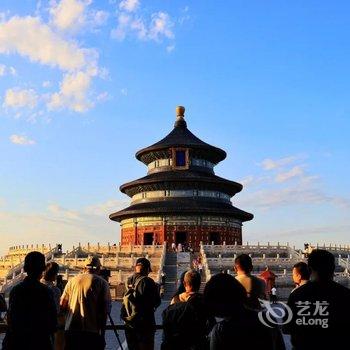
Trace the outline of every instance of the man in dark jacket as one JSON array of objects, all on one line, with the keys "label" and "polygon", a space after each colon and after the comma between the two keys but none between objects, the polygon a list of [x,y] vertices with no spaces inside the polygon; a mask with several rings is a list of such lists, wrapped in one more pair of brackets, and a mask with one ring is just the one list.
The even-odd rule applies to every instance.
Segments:
[{"label": "man in dark jacket", "polygon": [[25,257],[24,270],[27,274],[25,280],[11,289],[9,300],[9,307],[7,316],[8,324],[8,329],[3,342],[3,350],[20,350],[24,349],[39,350],[52,350],[53,346],[54,332],[56,331],[57,317],[57,311],[52,292],[49,288],[39,281],[45,268],[45,256],[39,252],[31,252]]},{"label": "man in dark jacket", "polygon": [[335,269],[335,258],[329,251],[318,249],[311,252],[308,259],[308,266],[311,272],[311,278],[309,282],[294,290],[289,296],[288,303],[293,315],[291,322],[285,325],[284,332],[291,334],[291,338],[293,349],[299,350],[310,349],[316,349],[320,350],[329,349],[339,349],[344,347],[349,341],[348,337],[350,308],[350,290],[332,280]]},{"label": "man in dark jacket", "polygon": [[125,296],[129,296],[128,298],[124,297],[121,313],[121,317],[124,321],[126,326],[125,334],[129,350],[154,350],[155,320],[154,313],[156,308],[160,305],[161,301],[157,284],[148,276],[151,271],[151,265],[149,260],[145,258],[139,258],[136,262],[134,275],[129,278],[127,282],[127,290]]},{"label": "man in dark jacket", "polygon": [[207,283],[204,290],[204,301],[208,310],[216,317],[223,319],[215,325],[210,335],[210,350],[230,350],[234,349],[255,350],[285,350],[285,346],[281,334],[275,324],[267,325],[262,323],[259,316],[262,312],[258,313],[257,311],[246,308],[246,291],[242,285],[231,275],[220,273],[212,277]]},{"label": "man in dark jacket", "polygon": [[215,322],[215,318],[209,315],[203,301],[203,296],[199,292],[201,281],[200,273],[194,270],[188,270],[184,276],[184,285],[185,291],[182,293],[173,297],[171,304],[163,312],[163,340],[161,350],[205,350],[209,348],[208,335]]}]

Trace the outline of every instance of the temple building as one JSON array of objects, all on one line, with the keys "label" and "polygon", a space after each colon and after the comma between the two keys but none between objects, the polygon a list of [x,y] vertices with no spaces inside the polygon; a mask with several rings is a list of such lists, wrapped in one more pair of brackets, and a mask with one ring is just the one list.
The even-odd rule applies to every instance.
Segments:
[{"label": "temple building", "polygon": [[122,185],[119,190],[131,197],[131,206],[110,215],[110,219],[119,222],[121,226],[121,245],[136,244],[161,244],[165,241],[170,245],[174,242],[178,244],[189,244],[197,250],[200,242],[207,244],[214,242],[214,244],[242,244],[242,223],[253,219],[253,215],[237,208],[232,205],[231,198],[243,188],[241,184],[216,176],[213,167],[226,158],[226,151],[210,145],[197,138],[188,128],[184,116],[185,108],[180,106],[176,108],[176,121],[173,130],[164,138],[158,142],[137,152],[135,157],[149,168],[146,176]]}]

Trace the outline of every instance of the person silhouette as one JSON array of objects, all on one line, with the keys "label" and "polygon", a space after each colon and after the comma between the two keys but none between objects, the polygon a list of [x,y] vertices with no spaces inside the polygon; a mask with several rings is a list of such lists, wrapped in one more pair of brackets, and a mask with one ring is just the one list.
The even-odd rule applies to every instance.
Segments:
[{"label": "person silhouette", "polygon": [[57,326],[57,310],[52,291],[46,286],[39,282],[45,269],[45,257],[42,253],[34,251],[26,255],[24,263],[24,270],[27,274],[24,280],[17,285],[11,290],[9,298],[9,306],[7,315],[8,327],[2,346],[2,350],[19,350],[23,349],[40,350],[52,350],[54,341],[54,336]]}]

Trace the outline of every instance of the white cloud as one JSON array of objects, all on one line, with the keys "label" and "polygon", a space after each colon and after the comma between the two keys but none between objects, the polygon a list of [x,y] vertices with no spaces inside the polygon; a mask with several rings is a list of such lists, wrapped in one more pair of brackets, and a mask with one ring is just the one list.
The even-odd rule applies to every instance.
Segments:
[{"label": "white cloud", "polygon": [[34,140],[30,139],[27,137],[23,135],[18,135],[14,134],[10,136],[10,141],[15,144],[20,145],[34,145],[36,142]]},{"label": "white cloud", "polygon": [[[107,74],[103,70],[99,68],[97,62],[98,58],[98,54],[96,50],[83,48],[79,47],[75,42],[66,40],[53,31],[49,26],[41,22],[40,18],[30,17],[13,17],[5,23],[0,23],[0,53],[17,53],[41,64],[57,67],[65,73],[60,84],[60,90],[48,97],[44,95],[42,101],[46,100],[48,109],[52,110],[66,108],[70,109],[76,112],[84,112],[94,105],[89,94],[92,78],[99,75],[103,76]],[[4,104],[5,107],[28,107],[32,109],[37,105],[39,99],[36,93],[32,90],[9,89],[6,93]],[[45,81],[42,87],[48,87],[50,83]],[[60,8],[61,2],[56,9],[63,11],[65,7]],[[23,32],[28,33],[24,38]],[[58,18],[62,15],[59,11]]]},{"label": "white cloud", "polygon": [[14,245],[27,244],[50,244],[62,243],[65,250],[71,250],[73,245],[77,246],[79,242],[84,243],[88,242],[106,244],[109,242],[117,243],[119,240],[119,225],[109,219],[105,216],[95,216],[91,221],[91,215],[84,215],[79,212],[75,213],[81,219],[76,219],[76,215],[62,215],[62,210],[52,207],[53,213],[49,210],[41,212],[32,212],[28,210],[24,212],[20,212],[0,211],[0,220],[1,224],[0,231],[0,255],[4,253],[7,248]]},{"label": "white cloud", "polygon": [[107,244],[107,242],[118,242],[120,237],[120,233],[119,225],[113,221],[109,220],[108,215],[125,207],[129,204],[128,199],[109,199],[104,202],[90,205],[75,210],[66,208],[56,203],[51,203],[43,212],[31,212],[29,209],[24,212],[13,212],[0,210],[0,221],[2,224],[0,228],[0,255],[3,254],[5,249],[9,246],[23,244],[63,243],[65,250],[70,249],[80,243],[89,242],[94,243],[101,242],[101,244]]},{"label": "white cloud", "polygon": [[15,76],[17,73],[15,68],[11,66],[9,67],[3,64],[0,64],[0,76],[10,75]]},{"label": "white cloud", "polygon": [[74,220],[79,220],[81,219],[80,215],[77,211],[69,210],[66,209],[57,204],[50,204],[48,207],[48,211],[55,216],[63,219]]},{"label": "white cloud", "polygon": [[122,0],[119,4],[119,9],[122,10],[129,12],[133,12],[138,9],[138,8],[140,4],[139,0]]},{"label": "white cloud", "polygon": [[32,89],[24,89],[22,90],[18,88],[14,88],[16,89],[10,89],[6,90],[3,105],[4,107],[17,108],[22,108],[27,107],[31,109],[32,109],[37,106],[38,100],[38,96],[36,92]]},{"label": "white cloud", "polygon": [[102,102],[107,100],[110,99],[110,96],[108,92],[106,91],[105,91],[101,93],[97,96],[96,100],[97,98],[97,102],[98,101]]},{"label": "white cloud", "polygon": [[173,32],[174,24],[168,13],[161,11],[152,14],[150,20],[146,21],[139,13],[139,2],[136,3],[129,0],[121,2],[119,6],[121,10],[118,14],[117,19],[117,27],[111,31],[111,36],[120,41],[124,40],[127,35],[135,35],[140,40],[161,42],[164,39],[173,39],[175,36]]},{"label": "white cloud", "polygon": [[174,38],[174,35],[172,31],[173,24],[168,14],[164,12],[159,12],[152,15],[152,19],[149,31],[149,35],[148,35],[150,39],[157,41],[161,40],[162,35],[163,36],[170,39]]},{"label": "white cloud", "polygon": [[269,158],[265,159],[261,162],[261,165],[264,170],[271,170],[280,168],[293,162],[299,158],[300,157],[294,156],[290,156],[288,157],[282,158],[275,160]]},{"label": "white cloud", "polygon": [[244,187],[248,186],[254,182],[255,178],[253,175],[250,175],[246,177],[240,180],[239,179],[239,183],[241,183]]},{"label": "white cloud", "polygon": [[293,168],[288,171],[277,174],[275,178],[276,182],[282,183],[283,182],[287,181],[296,177],[299,177],[304,175],[304,171],[302,167],[300,166],[294,166]]},{"label": "white cloud", "polygon": [[189,8],[190,7],[186,6],[181,10],[182,14],[178,20],[178,22],[181,26],[182,25],[187,21],[191,19],[190,15],[188,14],[189,10]]},{"label": "white cloud", "polygon": [[166,49],[168,53],[170,53],[174,51],[175,47],[175,45],[173,44],[168,46],[167,45]]},{"label": "white cloud", "polygon": [[104,24],[105,24],[109,17],[109,13],[105,11],[99,10],[92,13],[92,21],[96,26],[100,26]]},{"label": "white cloud", "polygon": [[125,200],[112,199],[105,202],[94,205],[89,206],[84,209],[84,212],[87,214],[106,217],[113,212],[115,212],[124,208],[128,206],[129,205],[129,201]]},{"label": "white cloud", "polygon": [[0,76],[4,76],[6,73],[6,66],[2,64],[0,64]]},{"label": "white cloud", "polygon": [[28,57],[31,61],[50,66],[59,68],[65,71],[69,71],[81,69],[89,65],[89,61],[92,54],[91,50],[79,48],[77,44],[63,39],[57,34],[47,25],[41,22],[39,18],[29,16],[25,17],[14,16],[6,22],[0,23],[0,53],[17,53],[24,57]]},{"label": "white cloud", "polygon": [[8,68],[11,75],[15,76],[16,74],[17,76],[17,72],[15,68],[11,66],[11,67]]},{"label": "white cloud", "polygon": [[122,88],[120,91],[122,95],[127,96],[128,94],[128,89],[126,88]]},{"label": "white cloud", "polygon": [[66,32],[74,32],[83,28],[94,31],[96,27],[100,26],[106,23],[106,22],[109,17],[109,13],[102,10],[94,10],[89,8],[89,5],[93,2],[90,0],[63,0],[59,1],[52,1],[50,10],[51,18],[51,24],[59,30]]},{"label": "white cloud", "polygon": [[42,83],[42,87],[47,88],[51,86],[51,82],[49,81],[45,81]]},{"label": "white cloud", "polygon": [[114,38],[120,41],[124,40],[125,37],[128,29],[131,18],[129,15],[123,13],[119,14],[119,15],[117,20],[118,24],[116,29],[112,30],[111,35]]},{"label": "white cloud", "polygon": [[350,207],[350,200],[348,199],[337,196],[328,195],[321,190],[311,187],[298,185],[281,189],[267,189],[244,195],[244,198],[239,200],[239,205],[267,209],[278,208],[282,206],[304,205],[309,204],[333,204],[339,207]]},{"label": "white cloud", "polygon": [[91,75],[85,72],[79,71],[79,72],[66,74],[60,86],[60,91],[52,94],[48,105],[49,110],[53,110],[57,109],[68,108],[74,111],[79,112],[84,112],[92,107],[92,103],[87,97],[87,93],[89,89],[91,82]]},{"label": "white cloud", "polygon": [[82,1],[74,0],[62,0],[58,2],[53,2],[52,6],[50,9],[50,13],[52,17],[52,22],[54,26],[61,30],[68,30],[75,29],[83,25],[85,18],[85,9],[88,3]]},{"label": "white cloud", "polygon": [[[266,159],[259,164],[266,170],[275,170],[272,172],[250,175],[240,181],[245,185],[249,185],[248,190],[243,192],[236,201],[241,205],[252,208],[256,208],[266,210],[285,206],[306,205],[314,206],[327,204],[341,208],[350,208],[350,199],[342,195],[327,193],[322,185],[316,180],[319,179],[319,175],[309,174],[305,171],[306,165],[296,165],[284,171],[284,166],[298,160],[306,157],[301,155],[299,156],[293,156],[277,159],[278,160]],[[259,186],[254,189],[258,184]]]}]

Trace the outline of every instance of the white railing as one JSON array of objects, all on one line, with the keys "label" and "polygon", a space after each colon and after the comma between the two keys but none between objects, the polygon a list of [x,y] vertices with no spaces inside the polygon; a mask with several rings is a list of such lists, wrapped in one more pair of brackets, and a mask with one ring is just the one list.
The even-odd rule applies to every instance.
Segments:
[{"label": "white railing", "polygon": [[157,282],[160,283],[161,283],[161,274],[163,270],[165,262],[166,254],[166,242],[164,242],[162,251],[160,259],[158,275],[157,276]]},{"label": "white railing", "polygon": [[339,254],[338,261],[338,265],[342,267],[348,271],[349,271],[350,263],[350,258],[349,254],[348,257],[346,259],[342,258]]},{"label": "white railing", "polygon": [[[5,274],[4,282],[2,285],[2,290],[7,290],[23,279],[26,274],[24,272],[24,261],[22,261],[22,262],[7,270]],[[54,259],[54,255],[57,251],[58,250],[57,245],[56,247],[45,253],[45,258],[47,262],[51,261]],[[31,250],[29,251],[33,251],[35,250]]]},{"label": "white railing", "polygon": [[[131,269],[134,267],[137,257],[108,257],[102,256],[100,259],[103,267],[114,269],[124,268]],[[70,268],[84,268],[86,265],[87,258],[78,258],[77,256],[73,258],[68,258],[64,257],[54,258],[54,261],[60,265]],[[159,268],[160,257],[148,257],[152,265],[155,269]]]},{"label": "white railing", "polygon": [[201,254],[202,263],[206,278],[206,282],[210,280],[211,276],[212,276],[208,261],[205,250],[204,251],[203,245],[204,244],[200,243],[200,256]]},{"label": "white railing", "polygon": [[163,248],[163,245],[123,245],[117,244],[119,245],[113,244],[112,246],[109,242],[107,245],[101,245],[98,243],[94,245],[89,243],[85,245],[79,244],[77,248],[73,247],[73,249],[78,249],[87,253],[94,254],[113,254],[124,253],[128,253],[142,254],[140,255],[147,254],[154,254],[157,252],[161,252]]},{"label": "white railing", "polygon": [[3,284],[0,287],[0,292],[2,293],[6,293],[14,286],[18,283],[22,281],[26,277],[26,273],[22,272],[20,273],[11,279],[9,280],[5,279]]},{"label": "white railing", "polygon": [[278,242],[276,245],[272,245],[269,243],[265,245],[262,245],[259,243],[255,245],[236,245],[238,244],[232,245],[225,245],[227,244],[219,245],[202,245],[203,251],[210,253],[214,253],[218,252],[225,253],[233,253],[235,252],[240,253],[252,251],[265,252],[288,251],[290,247],[289,248],[289,244],[284,245],[280,245]]}]

